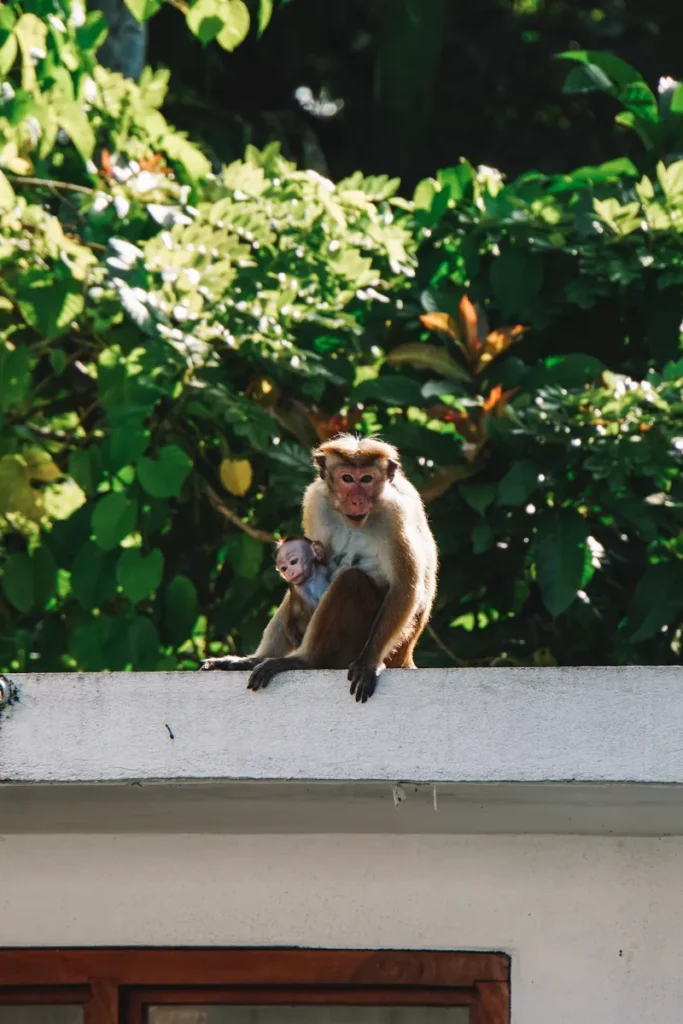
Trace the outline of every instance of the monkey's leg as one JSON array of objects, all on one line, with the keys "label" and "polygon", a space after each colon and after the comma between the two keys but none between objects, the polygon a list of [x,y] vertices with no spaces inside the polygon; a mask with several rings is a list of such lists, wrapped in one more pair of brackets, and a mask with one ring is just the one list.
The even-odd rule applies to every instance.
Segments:
[{"label": "monkey's leg", "polygon": [[224,656],[206,659],[199,668],[203,671],[247,671],[253,669],[264,659],[253,656],[240,657],[236,656]]},{"label": "monkey's leg", "polygon": [[335,578],[312,616],[300,648],[290,656],[269,658],[261,662],[251,673],[248,688],[254,690],[265,688],[274,676],[282,672],[311,668],[326,669],[346,668],[359,656],[367,641],[371,626],[382,603],[383,591],[362,570],[348,569]]}]

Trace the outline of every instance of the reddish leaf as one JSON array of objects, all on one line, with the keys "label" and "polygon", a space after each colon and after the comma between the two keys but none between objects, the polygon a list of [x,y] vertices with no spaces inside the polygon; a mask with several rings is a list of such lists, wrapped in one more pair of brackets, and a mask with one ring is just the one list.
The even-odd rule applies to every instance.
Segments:
[{"label": "reddish leaf", "polygon": [[519,341],[528,328],[522,325],[515,325],[500,328],[489,333],[475,369],[475,373],[480,373],[485,367],[517,341]]},{"label": "reddish leaf", "polygon": [[458,340],[457,324],[453,317],[446,313],[436,312],[421,315],[419,319],[426,328],[433,331],[437,331],[445,333],[453,340]]}]

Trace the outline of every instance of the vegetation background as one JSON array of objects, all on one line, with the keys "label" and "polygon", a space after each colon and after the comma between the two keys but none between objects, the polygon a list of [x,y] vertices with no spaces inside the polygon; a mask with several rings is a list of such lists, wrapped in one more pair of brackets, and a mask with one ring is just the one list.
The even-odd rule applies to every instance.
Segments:
[{"label": "vegetation background", "polygon": [[298,529],[300,496],[311,475],[309,448],[341,428],[378,432],[401,449],[406,471],[423,493],[442,554],[441,584],[433,621],[417,652],[420,665],[680,663],[683,616],[683,351],[683,86],[678,85],[683,9],[667,2],[486,0],[475,5],[445,0],[153,0],[101,0],[86,12],[79,0],[9,0],[0,17],[0,670],[192,668],[207,654],[250,650],[282,593],[269,548],[275,533]]}]

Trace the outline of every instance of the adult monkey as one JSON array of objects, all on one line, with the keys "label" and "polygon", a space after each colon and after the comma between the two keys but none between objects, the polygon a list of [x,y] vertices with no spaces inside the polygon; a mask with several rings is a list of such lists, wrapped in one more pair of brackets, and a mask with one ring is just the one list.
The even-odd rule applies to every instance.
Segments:
[{"label": "adult monkey", "polygon": [[289,593],[270,622],[254,655],[245,658],[229,657],[211,659],[203,664],[204,669],[252,670],[247,688],[259,691],[279,672],[308,668],[348,668],[348,678],[357,701],[365,702],[374,692],[378,675],[385,668],[414,668],[413,651],[431,613],[436,590],[438,554],[420,496],[401,470],[397,449],[376,438],[342,434],[321,445],[312,454],[320,476],[306,490],[303,506],[303,534],[324,544],[332,579],[311,619],[300,647],[290,654],[284,628]]}]

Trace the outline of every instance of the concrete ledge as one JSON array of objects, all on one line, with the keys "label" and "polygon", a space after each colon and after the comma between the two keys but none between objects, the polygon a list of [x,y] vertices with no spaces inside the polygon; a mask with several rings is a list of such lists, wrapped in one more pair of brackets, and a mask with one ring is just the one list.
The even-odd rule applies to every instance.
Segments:
[{"label": "concrete ledge", "polygon": [[222,779],[447,782],[598,782],[683,783],[683,670],[677,668],[519,669],[386,671],[375,697],[364,706],[354,703],[343,672],[295,673],[280,677],[263,693],[246,691],[246,675],[230,673],[117,673],[13,676],[21,698],[0,716],[0,780],[23,782],[157,781]]},{"label": "concrete ledge", "polygon": [[374,698],[364,706],[354,703],[342,672],[294,673],[276,680],[265,693],[250,694],[243,674],[191,673],[16,675],[20,699],[0,714],[0,832],[156,829],[162,831],[542,831],[636,834],[683,834],[683,671],[678,668],[586,668],[580,669],[387,671]]}]

